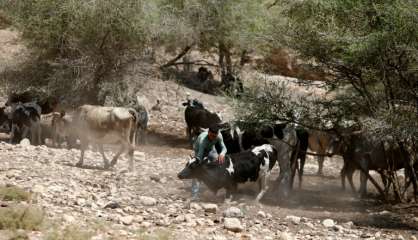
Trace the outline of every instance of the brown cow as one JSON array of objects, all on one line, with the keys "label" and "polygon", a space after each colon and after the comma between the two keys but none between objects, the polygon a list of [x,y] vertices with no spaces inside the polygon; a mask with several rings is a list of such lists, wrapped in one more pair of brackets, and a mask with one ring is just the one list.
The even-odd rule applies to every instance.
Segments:
[{"label": "brown cow", "polygon": [[317,174],[319,175],[323,175],[323,163],[325,159],[325,156],[330,154],[330,153],[334,152],[334,150],[340,142],[336,136],[326,132],[316,130],[313,130],[309,131],[309,140],[308,138],[309,149],[317,154],[318,154],[318,170]]},{"label": "brown cow", "polygon": [[[130,170],[133,170],[133,159],[134,147],[130,142],[130,134],[135,127],[136,123],[135,114],[130,109],[119,107],[108,107],[88,105],[82,105],[75,112],[72,124],[80,140],[81,148],[81,154],[79,162],[75,165],[79,166],[83,166],[84,152],[90,142],[96,143],[98,145],[104,161],[104,168],[108,168],[115,165],[119,156],[127,149],[130,158],[129,165]],[[113,158],[110,164],[106,158],[103,148],[103,144],[120,144],[120,149]]]}]

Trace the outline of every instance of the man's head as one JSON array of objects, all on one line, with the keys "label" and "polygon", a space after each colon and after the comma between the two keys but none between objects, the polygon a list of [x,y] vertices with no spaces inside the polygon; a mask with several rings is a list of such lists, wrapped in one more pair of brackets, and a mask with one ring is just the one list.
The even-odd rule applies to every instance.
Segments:
[{"label": "man's head", "polygon": [[217,138],[219,131],[219,127],[216,125],[214,125],[210,127],[208,131],[208,138],[211,142],[212,141]]}]

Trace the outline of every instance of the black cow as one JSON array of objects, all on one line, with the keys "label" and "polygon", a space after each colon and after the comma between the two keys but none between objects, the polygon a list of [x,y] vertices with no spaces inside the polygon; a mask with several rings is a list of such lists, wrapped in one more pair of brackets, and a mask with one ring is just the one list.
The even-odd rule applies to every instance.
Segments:
[{"label": "black cow", "polygon": [[224,164],[220,166],[216,163],[208,162],[207,158],[201,160],[196,158],[192,158],[187,162],[186,167],[177,175],[181,179],[193,179],[195,178],[203,182],[209,189],[215,193],[220,189],[224,188],[227,190],[226,197],[231,199],[233,194],[237,192],[238,183],[243,183],[249,181],[258,181],[260,187],[260,191],[255,200],[258,201],[263,197],[268,188],[267,183],[270,172],[277,160],[277,151],[270,145],[266,144],[240,153],[231,154],[226,156]]},{"label": "black cow", "polygon": [[[40,126],[41,108],[39,105],[34,102],[22,103],[12,104],[11,116],[10,118],[12,126],[11,135],[11,143],[18,143],[24,138],[29,138],[32,144],[36,145],[41,143],[41,128]],[[29,137],[29,133],[32,135]]]},{"label": "black cow", "polygon": [[209,111],[203,107],[203,104],[196,100],[189,100],[182,105],[186,106],[185,113],[185,119],[187,126],[187,135],[190,141],[195,137],[200,130],[200,128],[208,128],[215,124],[220,124],[221,122],[220,116],[217,114]]},{"label": "black cow", "polygon": [[213,76],[212,72],[205,67],[199,67],[197,75],[197,77],[200,83],[203,83],[207,81],[208,80],[213,80]]}]

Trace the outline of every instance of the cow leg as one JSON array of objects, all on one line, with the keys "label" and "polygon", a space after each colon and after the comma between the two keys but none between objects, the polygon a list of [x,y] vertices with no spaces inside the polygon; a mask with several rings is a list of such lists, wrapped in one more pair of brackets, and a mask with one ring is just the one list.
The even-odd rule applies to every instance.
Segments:
[{"label": "cow leg", "polygon": [[140,140],[141,144],[146,145],[147,143],[147,131],[146,129],[142,129],[141,134],[141,138]]},{"label": "cow leg", "polygon": [[33,146],[34,144],[34,140],[35,140],[32,134],[32,131],[31,133],[31,137],[29,137],[29,135],[30,129],[28,127],[24,126],[22,126],[21,131],[21,136],[20,141],[25,138],[31,139],[30,140],[30,142]]},{"label": "cow leg", "polygon": [[134,146],[130,145],[128,145],[128,149],[129,161],[129,170],[132,171],[133,171],[134,167],[134,158],[133,160],[134,154]]},{"label": "cow leg", "polygon": [[361,197],[366,197],[367,193],[367,177],[362,171],[360,174],[360,188],[359,192]]},{"label": "cow leg", "polygon": [[88,146],[88,144],[86,140],[82,139],[80,139],[80,145],[81,143],[80,149],[81,153],[79,162],[75,165],[78,167],[82,167],[84,158],[84,154],[86,149]]},{"label": "cow leg", "polygon": [[344,192],[346,188],[345,184],[346,172],[346,166],[344,165],[340,172],[340,176],[341,180],[342,189]]},{"label": "cow leg", "polygon": [[353,193],[356,193],[356,189],[353,182],[353,175],[355,170],[353,169],[347,169],[346,167],[345,172],[345,178],[346,176],[348,180]]},{"label": "cow leg", "polygon": [[117,160],[121,154],[125,151],[125,144],[122,144],[119,150],[113,158],[110,164],[110,166],[114,166],[117,162]]},{"label": "cow leg", "polygon": [[292,161],[291,168],[292,173],[291,171],[291,173],[290,188],[293,189],[294,178],[296,174],[296,172],[298,168],[298,159],[294,159],[296,160],[293,162]]},{"label": "cow leg", "polygon": [[322,176],[323,174],[323,165],[325,158],[324,160],[324,156],[318,156],[318,170],[317,175]]},{"label": "cow leg", "polygon": [[237,192],[237,184],[235,183],[234,182],[231,186],[226,189],[226,195],[225,202],[231,202],[233,199],[233,194],[234,196]]},{"label": "cow leg", "polygon": [[304,171],[304,167],[306,159],[306,155],[302,155],[304,156],[301,156],[300,161],[300,166],[298,168],[299,184],[299,189],[301,189],[302,185]]},{"label": "cow leg", "polygon": [[260,177],[258,182],[259,182],[260,191],[255,200],[258,203],[267,191],[268,189],[267,180],[268,182],[269,176],[271,174],[267,173],[261,176]]},{"label": "cow leg", "polygon": [[349,184],[350,182],[351,189],[355,194],[356,190],[356,187],[354,186],[353,177],[354,172],[353,170],[349,172],[347,176],[348,180]]},{"label": "cow leg", "polygon": [[98,145],[99,151],[101,154],[103,158],[104,164],[104,169],[108,169],[110,167],[109,162],[105,155],[104,151],[103,144],[99,143],[96,145]]},{"label": "cow leg", "polygon": [[35,122],[35,130],[36,134],[35,132],[37,139],[37,145],[41,145],[42,143],[41,136],[42,138],[41,132],[42,130],[40,124],[40,120],[38,120],[36,124]]},{"label": "cow leg", "polygon": [[289,194],[290,190],[291,171],[290,162],[290,158],[292,157],[286,156],[280,156],[279,159],[279,164],[280,170],[278,180],[280,192],[280,197],[286,198]]}]

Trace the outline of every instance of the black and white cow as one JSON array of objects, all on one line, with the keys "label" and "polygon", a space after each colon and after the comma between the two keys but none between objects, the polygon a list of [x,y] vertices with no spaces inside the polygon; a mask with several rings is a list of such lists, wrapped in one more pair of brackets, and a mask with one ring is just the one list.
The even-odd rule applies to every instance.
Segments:
[{"label": "black and white cow", "polygon": [[293,180],[291,164],[294,163],[298,153],[298,139],[295,127],[293,124],[279,123],[264,126],[259,130],[259,134],[272,145],[277,149],[277,160],[279,164],[280,170],[279,177],[277,180],[279,184],[279,198],[286,198],[289,194],[292,186]]},{"label": "black and white cow", "polygon": [[295,125],[284,123],[277,123],[275,124],[265,124],[256,128],[246,128],[245,130],[241,130],[236,126],[227,125],[221,132],[224,139],[225,145],[229,154],[241,152],[264,144],[272,144],[277,151],[277,155],[276,159],[278,160],[280,168],[280,173],[278,181],[279,183],[279,197],[286,197],[289,193],[293,184],[294,172],[297,157],[298,157],[300,148],[306,149],[306,142],[302,143],[299,143],[300,147],[298,145],[299,140],[297,135]]},{"label": "black and white cow", "polygon": [[249,181],[257,181],[260,187],[260,191],[255,200],[259,201],[267,191],[268,187],[267,183],[271,170],[274,166],[277,160],[277,152],[272,145],[265,144],[243,152],[227,155],[222,166],[215,162],[209,162],[206,158],[202,160],[195,158],[191,158],[187,163],[185,167],[177,176],[181,179],[197,179],[205,184],[209,189],[215,193],[220,189],[225,188],[227,192],[227,198],[231,198],[233,194],[237,192],[238,183],[243,183]]}]

